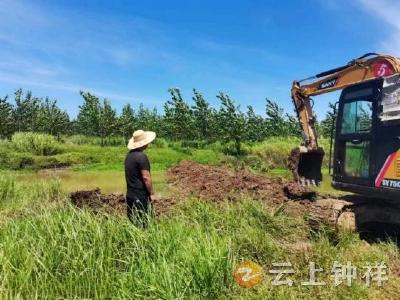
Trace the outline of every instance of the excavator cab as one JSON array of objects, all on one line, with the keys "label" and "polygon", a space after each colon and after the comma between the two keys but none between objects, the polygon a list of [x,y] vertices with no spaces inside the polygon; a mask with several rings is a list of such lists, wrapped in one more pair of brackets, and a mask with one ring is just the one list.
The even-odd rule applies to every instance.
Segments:
[{"label": "excavator cab", "polygon": [[373,157],[376,157],[377,146],[377,131],[379,127],[378,104],[382,83],[382,79],[354,86],[344,89],[340,97],[339,104],[339,109],[337,117],[335,139],[334,165],[333,172],[334,181],[344,184],[349,184],[369,187],[373,186],[373,175],[375,174]]},{"label": "excavator cab", "polygon": [[[392,100],[398,101],[400,94],[400,75],[395,75],[387,78],[381,78],[345,88],[340,97],[335,136],[335,148],[333,160],[333,186],[340,190],[388,199],[398,200],[400,189],[400,155],[398,155],[400,147],[400,103],[395,104]],[[394,105],[388,109],[390,100]]]},{"label": "excavator cab", "polygon": [[292,151],[288,161],[295,180],[306,185],[318,184],[322,178],[321,169],[324,159],[324,152],[318,143],[316,124],[311,97],[335,91],[342,90],[340,97],[335,129],[332,133],[334,142],[333,162],[333,186],[337,189],[379,198],[399,200],[400,194],[400,59],[393,56],[373,53],[368,53],[342,66],[293,83],[291,92],[292,98],[303,134],[303,144]]}]

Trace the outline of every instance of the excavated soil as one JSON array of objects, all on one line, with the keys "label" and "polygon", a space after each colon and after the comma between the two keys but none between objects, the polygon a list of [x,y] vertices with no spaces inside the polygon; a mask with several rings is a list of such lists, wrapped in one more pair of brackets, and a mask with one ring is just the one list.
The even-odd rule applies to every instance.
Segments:
[{"label": "excavated soil", "polygon": [[[179,164],[168,171],[169,180],[174,189],[174,197],[157,199],[153,199],[152,203],[156,216],[160,216],[170,213],[178,202],[182,202],[189,196],[193,195],[205,201],[216,203],[224,201],[235,201],[245,197],[262,201],[271,206],[275,206],[294,199],[297,203],[289,206],[300,213],[315,197],[315,193],[304,187],[296,183],[286,183],[280,178],[272,178],[253,174],[246,170],[232,171],[226,168],[208,166],[189,161],[184,161]],[[102,194],[100,189],[85,191],[78,191],[70,194],[71,202],[78,207],[83,208],[87,208],[95,212],[104,211],[112,213],[126,214],[126,204],[124,194]]]},{"label": "excavated soil", "polygon": [[234,172],[225,168],[208,166],[189,161],[184,161],[169,170],[168,174],[172,183],[178,187],[181,194],[186,195],[193,194],[205,200],[213,202],[219,202],[225,200],[235,201],[246,196],[250,198],[260,200],[274,204],[280,204],[292,200],[313,200],[316,194],[307,188],[293,182],[288,184],[283,182],[282,178],[272,178],[251,173],[245,169]]},{"label": "excavated soil", "polygon": [[298,169],[300,157],[300,151],[299,147],[295,147],[297,148],[292,149],[288,158],[287,165],[287,166],[292,173],[294,181],[299,181],[300,177],[298,173]]},{"label": "excavated soil", "polygon": [[[79,191],[70,193],[69,198],[73,204],[80,208],[85,208],[97,213],[99,212],[103,212],[121,214],[126,214],[126,203],[125,196],[120,193],[106,194],[102,194],[100,189],[98,188],[93,190]],[[170,198],[154,199],[153,198],[152,203],[154,212],[157,217],[168,214],[176,204],[176,199]]]}]

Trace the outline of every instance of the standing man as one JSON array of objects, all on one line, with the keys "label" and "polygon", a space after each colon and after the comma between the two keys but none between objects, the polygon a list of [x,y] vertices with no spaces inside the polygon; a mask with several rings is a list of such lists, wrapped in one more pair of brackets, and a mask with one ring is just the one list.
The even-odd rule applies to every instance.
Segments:
[{"label": "standing man", "polygon": [[156,136],[156,132],[148,131],[138,130],[134,132],[132,137],[129,141],[127,148],[130,150],[125,159],[125,175],[127,186],[127,193],[126,197],[127,201],[127,214],[132,223],[137,220],[142,223],[143,227],[147,225],[146,221],[150,207],[151,196],[153,195],[152,179],[150,172],[150,164],[146,155],[143,151],[147,148],[148,144],[154,140]]}]

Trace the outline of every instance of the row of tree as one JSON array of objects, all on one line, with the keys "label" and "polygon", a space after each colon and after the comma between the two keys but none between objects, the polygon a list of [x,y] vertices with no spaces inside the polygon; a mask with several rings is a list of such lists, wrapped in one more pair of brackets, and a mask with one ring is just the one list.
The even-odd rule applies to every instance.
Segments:
[{"label": "row of tree", "polygon": [[24,131],[39,132],[43,132],[53,135],[68,134],[70,127],[70,119],[67,113],[59,108],[56,100],[51,100],[48,98],[41,98],[33,97],[31,92],[23,93],[21,89],[20,89],[15,92],[14,104],[10,103],[8,97],[0,98],[0,138],[10,137],[15,132]]},{"label": "row of tree", "polygon": [[[15,131],[25,131],[42,132],[58,136],[65,134],[80,134],[99,137],[103,140],[111,136],[122,136],[127,140],[135,129],[155,130],[159,136],[174,140],[216,140],[233,141],[239,151],[241,141],[259,141],[271,136],[281,136],[300,135],[297,119],[288,114],[276,102],[266,99],[266,118],[255,112],[252,106],[248,106],[245,112],[227,95],[221,92],[217,96],[220,104],[218,109],[212,107],[198,90],[193,90],[192,105],[188,104],[183,98],[179,89],[169,89],[170,98],[164,105],[162,113],[145,107],[141,104],[136,110],[129,104],[125,104],[120,115],[112,106],[111,102],[106,99],[102,99],[88,92],[80,92],[83,101],[76,119],[71,120],[67,113],[59,108],[56,100],[33,97],[31,92],[23,93],[21,89],[16,91],[14,103],[10,102],[8,97],[0,98],[0,138],[10,137]],[[329,132],[330,119],[321,122],[323,133]]]}]

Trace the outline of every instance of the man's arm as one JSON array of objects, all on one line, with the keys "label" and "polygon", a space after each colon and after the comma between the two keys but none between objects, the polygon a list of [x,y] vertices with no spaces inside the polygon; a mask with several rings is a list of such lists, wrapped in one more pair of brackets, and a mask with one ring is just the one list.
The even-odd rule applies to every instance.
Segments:
[{"label": "man's arm", "polygon": [[144,170],[141,170],[142,177],[145,184],[146,188],[149,193],[150,197],[151,196],[154,194],[152,184],[152,180],[151,175],[149,170],[148,170],[142,169]]}]

